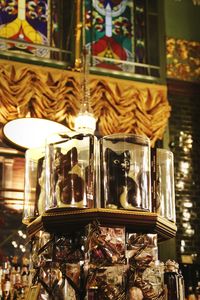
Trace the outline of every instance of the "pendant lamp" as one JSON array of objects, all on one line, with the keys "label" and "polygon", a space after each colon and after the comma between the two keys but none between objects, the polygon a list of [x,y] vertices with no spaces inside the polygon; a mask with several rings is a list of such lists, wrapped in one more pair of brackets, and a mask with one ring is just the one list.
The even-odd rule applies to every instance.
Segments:
[{"label": "pendant lamp", "polygon": [[3,134],[7,142],[13,147],[18,149],[25,150],[31,148],[41,147],[45,145],[46,138],[50,135],[58,132],[62,132],[71,136],[73,132],[67,127],[61,124],[51,120],[47,119],[28,117],[24,118],[18,118],[10,121],[4,125],[3,130]]},{"label": "pendant lamp", "polygon": [[83,51],[82,60],[82,66],[83,72],[82,70],[83,75],[82,86],[82,97],[81,101],[80,110],[78,114],[75,119],[74,126],[76,132],[94,134],[96,127],[96,118],[95,118],[91,107],[90,100],[89,78],[89,66],[90,64],[88,50],[84,47]]}]

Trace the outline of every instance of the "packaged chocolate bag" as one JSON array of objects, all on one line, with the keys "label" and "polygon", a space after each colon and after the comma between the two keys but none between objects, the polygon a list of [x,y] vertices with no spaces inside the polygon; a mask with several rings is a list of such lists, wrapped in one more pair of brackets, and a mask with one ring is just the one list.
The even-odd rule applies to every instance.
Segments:
[{"label": "packaged chocolate bag", "polygon": [[95,265],[109,266],[115,264],[125,264],[125,227],[105,227],[98,224],[89,224],[87,232],[87,240],[86,244],[87,244],[86,248],[88,248],[88,256],[89,262]]},{"label": "packaged chocolate bag", "polygon": [[126,237],[127,237],[127,239],[126,246],[127,244],[126,253],[126,257],[129,264],[133,265],[137,264],[137,267],[144,267],[148,265],[153,261],[159,260],[158,259],[158,255],[157,238],[157,234],[152,234],[148,233],[144,234],[138,233],[128,233]]},{"label": "packaged chocolate bag", "polygon": [[89,299],[91,300],[102,299],[125,300],[125,283],[124,279],[125,275],[126,267],[125,265],[116,265],[114,266],[110,266],[97,269],[90,270],[91,273],[93,273],[88,282],[88,291]]}]

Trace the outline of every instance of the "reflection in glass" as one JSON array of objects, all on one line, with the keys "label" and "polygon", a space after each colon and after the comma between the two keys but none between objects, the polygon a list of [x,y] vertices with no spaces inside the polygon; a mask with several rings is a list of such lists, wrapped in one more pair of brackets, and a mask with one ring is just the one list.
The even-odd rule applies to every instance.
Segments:
[{"label": "reflection in glass", "polygon": [[32,148],[27,150],[25,156],[26,160],[25,167],[25,181],[24,202],[23,219],[23,223],[27,224],[43,212],[44,212],[46,204],[45,179],[45,148]]},{"label": "reflection in glass", "polygon": [[175,204],[174,178],[174,165],[173,154],[171,151],[164,149],[157,149],[156,157],[157,163],[156,178],[156,182],[157,196],[156,194],[157,202],[157,212],[162,216],[174,222],[176,221]]},{"label": "reflection in glass", "polygon": [[150,180],[150,144],[148,138],[139,136],[132,134],[115,134],[106,136],[101,139],[101,159],[103,163],[102,170],[103,170],[101,179],[103,184],[102,188],[103,198],[104,200],[103,207],[114,209],[143,209],[151,211]]}]

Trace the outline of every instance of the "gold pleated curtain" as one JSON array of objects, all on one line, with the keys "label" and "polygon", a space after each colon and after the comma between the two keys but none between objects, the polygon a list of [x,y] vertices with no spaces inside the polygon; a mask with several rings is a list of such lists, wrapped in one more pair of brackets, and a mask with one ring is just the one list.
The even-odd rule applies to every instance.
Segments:
[{"label": "gold pleated curtain", "polygon": [[[24,117],[28,115],[32,117],[45,118],[62,123],[72,129],[74,125],[74,119],[79,111],[81,99],[81,74],[77,72],[68,71],[45,67],[41,67],[25,64],[0,60],[0,123],[4,124],[8,121],[20,117]],[[129,80],[123,80],[104,76],[90,75],[89,82],[91,97],[91,103],[94,113],[98,120],[97,125],[97,129],[100,135],[104,135],[121,132],[126,133],[133,133],[149,137],[153,146],[158,139],[162,139],[169,119],[171,109],[167,99],[167,91],[166,86],[154,84],[142,83]]]}]

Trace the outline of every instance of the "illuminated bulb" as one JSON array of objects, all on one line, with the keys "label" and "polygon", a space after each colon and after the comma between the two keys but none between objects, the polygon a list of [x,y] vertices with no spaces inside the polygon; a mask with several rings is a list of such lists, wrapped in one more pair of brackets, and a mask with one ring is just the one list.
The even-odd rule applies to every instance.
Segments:
[{"label": "illuminated bulb", "polygon": [[195,230],[193,229],[189,229],[191,228],[187,229],[186,228],[185,233],[189,236],[193,236],[195,234]]},{"label": "illuminated bulb", "polygon": [[186,222],[185,222],[182,224],[183,228],[187,228],[188,227],[188,223]]},{"label": "illuminated bulb", "polygon": [[188,221],[190,220],[191,216],[191,215],[188,211],[184,211],[183,214],[183,220]]},{"label": "illuminated bulb", "polygon": [[83,133],[87,133],[94,134],[96,127],[96,120],[92,114],[88,112],[84,112],[86,113],[79,113],[76,118],[75,121],[75,131]]},{"label": "illuminated bulb", "polygon": [[189,152],[189,146],[185,146],[184,145],[183,150],[185,153]]},{"label": "illuminated bulb", "polygon": [[18,230],[18,233],[20,237],[24,234],[23,233],[21,230]]},{"label": "illuminated bulb", "polygon": [[200,5],[200,0],[192,0],[194,5]]},{"label": "illuminated bulb", "polygon": [[181,246],[183,246],[184,248],[185,244],[185,240],[181,240]]},{"label": "illuminated bulb", "polygon": [[80,133],[87,133],[94,134],[96,127],[96,120],[93,114],[92,109],[90,103],[90,99],[89,78],[89,56],[85,47],[83,50],[83,61],[82,63],[83,67],[83,71],[82,92],[82,98],[81,103],[80,110],[78,114],[75,119],[74,126],[75,131],[79,132]]},{"label": "illuminated bulb", "polygon": [[181,171],[185,174],[188,174],[189,169],[190,165],[189,162],[187,162],[181,161],[180,163],[180,167]]},{"label": "illuminated bulb", "polygon": [[184,182],[181,180],[179,180],[176,185],[177,189],[182,190],[184,189]]},{"label": "illuminated bulb", "polygon": [[193,207],[193,203],[189,201],[184,201],[183,206],[187,208],[189,208]]},{"label": "illuminated bulb", "polygon": [[184,253],[185,249],[184,245],[183,247],[182,245],[180,248],[181,253]]}]

